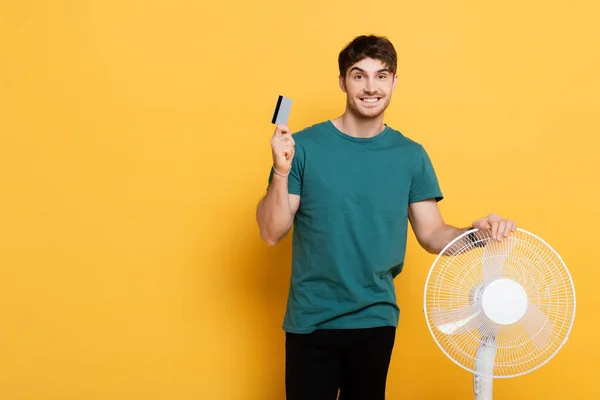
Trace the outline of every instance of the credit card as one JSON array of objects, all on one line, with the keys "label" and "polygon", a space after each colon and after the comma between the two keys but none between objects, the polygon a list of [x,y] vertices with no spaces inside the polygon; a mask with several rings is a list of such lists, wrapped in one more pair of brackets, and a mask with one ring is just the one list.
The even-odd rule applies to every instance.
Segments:
[{"label": "credit card", "polygon": [[292,100],[283,96],[279,95],[278,98],[272,119],[272,123],[277,125],[278,124],[287,124],[291,109]]}]

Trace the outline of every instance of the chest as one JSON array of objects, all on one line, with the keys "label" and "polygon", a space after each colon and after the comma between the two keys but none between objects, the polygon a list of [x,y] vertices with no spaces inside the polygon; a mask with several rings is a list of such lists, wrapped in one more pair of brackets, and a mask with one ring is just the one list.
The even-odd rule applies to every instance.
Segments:
[{"label": "chest", "polygon": [[399,149],[378,149],[374,150],[356,149],[350,147],[342,151],[316,151],[311,154],[307,154],[303,176],[302,202],[304,207],[323,210],[339,211],[350,210],[354,211],[359,210],[384,214],[389,213],[405,212],[407,206],[414,166],[412,154]]}]

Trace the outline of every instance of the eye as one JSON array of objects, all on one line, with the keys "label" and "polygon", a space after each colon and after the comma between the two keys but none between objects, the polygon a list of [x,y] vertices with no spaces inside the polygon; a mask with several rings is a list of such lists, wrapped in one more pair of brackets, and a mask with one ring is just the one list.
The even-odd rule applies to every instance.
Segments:
[{"label": "eye", "polygon": [[362,76],[361,74],[357,74],[356,76],[355,74],[355,79],[359,79],[363,77]]},{"label": "eye", "polygon": [[384,74],[380,74],[379,77],[381,79],[386,79],[387,77],[388,76]]}]

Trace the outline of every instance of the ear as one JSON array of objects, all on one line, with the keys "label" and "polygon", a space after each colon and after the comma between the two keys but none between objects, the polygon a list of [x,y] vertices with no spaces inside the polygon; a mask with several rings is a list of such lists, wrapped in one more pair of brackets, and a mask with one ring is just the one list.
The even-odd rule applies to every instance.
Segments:
[{"label": "ear", "polygon": [[341,76],[339,78],[339,85],[342,92],[346,93],[346,91],[345,78]]},{"label": "ear", "polygon": [[394,76],[394,77],[392,89],[392,93],[394,90],[395,92],[396,86],[398,79],[397,75]]}]

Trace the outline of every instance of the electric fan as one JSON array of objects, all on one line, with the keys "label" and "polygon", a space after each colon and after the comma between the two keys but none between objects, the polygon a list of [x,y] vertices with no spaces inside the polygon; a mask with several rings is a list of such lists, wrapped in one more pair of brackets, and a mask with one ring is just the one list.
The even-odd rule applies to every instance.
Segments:
[{"label": "electric fan", "polygon": [[568,270],[561,258],[548,244],[534,234],[519,228],[499,242],[491,237],[491,232],[474,229],[467,231],[448,244],[436,258],[428,274],[424,294],[424,309],[429,329],[436,343],[449,358],[461,367],[473,373],[475,400],[492,400],[492,379],[515,377],[533,371],[548,362],[566,342],[574,320],[576,304],[574,285]]}]

